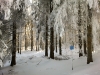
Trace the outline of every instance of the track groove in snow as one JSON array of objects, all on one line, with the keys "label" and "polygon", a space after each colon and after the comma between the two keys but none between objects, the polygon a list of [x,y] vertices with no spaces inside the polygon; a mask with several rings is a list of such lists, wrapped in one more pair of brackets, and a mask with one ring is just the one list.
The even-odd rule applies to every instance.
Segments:
[{"label": "track groove in snow", "polygon": [[[93,55],[94,62],[88,65],[86,63],[86,57],[77,58],[75,57],[74,61],[73,62],[73,69],[74,69],[72,72],[72,66],[71,59],[67,60],[59,60],[61,61],[57,60],[49,59],[47,57],[43,57],[44,53],[43,51],[37,52],[39,53],[32,51],[34,52],[28,51],[27,52],[23,52],[22,55],[17,54],[17,65],[13,67],[8,66],[3,68],[2,69],[0,72],[2,71],[3,73],[3,75],[100,75],[100,59],[99,61],[100,54],[99,52]],[[76,56],[76,54],[74,55]]]}]

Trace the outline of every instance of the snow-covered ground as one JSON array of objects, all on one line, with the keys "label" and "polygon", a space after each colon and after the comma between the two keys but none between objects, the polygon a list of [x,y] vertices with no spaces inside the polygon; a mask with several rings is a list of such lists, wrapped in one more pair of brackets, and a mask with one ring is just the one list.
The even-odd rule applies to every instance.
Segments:
[{"label": "snow-covered ground", "polygon": [[[93,58],[94,62],[88,65],[86,64],[87,58],[86,60],[86,56],[85,56],[78,58],[78,55],[77,50],[74,50],[73,53],[73,71],[72,68],[72,61],[71,57],[72,53],[68,48],[66,52],[65,48],[63,51],[63,56],[59,56],[59,55],[57,52],[55,55],[56,58],[60,58],[57,60],[49,59],[48,57],[44,57],[44,51],[42,51],[42,50],[38,52],[34,51],[30,52],[32,51],[23,51],[21,55],[19,54],[17,54],[17,62],[16,66],[12,67],[8,65],[10,64],[9,62],[5,64],[5,67],[0,70],[0,75],[3,75],[1,74],[6,75],[100,75],[100,53],[99,51],[93,54]],[[58,60],[62,58],[64,60]]]}]

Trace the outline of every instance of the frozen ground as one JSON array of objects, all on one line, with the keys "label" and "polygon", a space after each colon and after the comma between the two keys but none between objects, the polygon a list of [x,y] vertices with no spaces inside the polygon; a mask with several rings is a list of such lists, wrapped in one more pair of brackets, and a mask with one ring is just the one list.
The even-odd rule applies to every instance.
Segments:
[{"label": "frozen ground", "polygon": [[93,54],[93,56],[94,62],[88,65],[86,63],[86,56],[79,58],[78,59],[78,55],[77,50],[74,50],[73,55],[73,60],[74,58],[73,65],[73,71],[72,68],[72,63],[71,54],[70,50],[67,51],[63,50],[63,56],[59,56],[56,52],[55,56],[58,58],[62,58],[64,60],[53,60],[46,57],[44,57],[44,51],[38,51],[40,52],[32,51],[33,52],[29,51],[23,51],[21,55],[19,54],[17,54],[17,65],[13,67],[11,67],[10,68],[9,63],[6,63],[4,68],[1,69],[0,72],[1,75],[3,74],[4,75],[100,75],[100,53],[99,51]]}]

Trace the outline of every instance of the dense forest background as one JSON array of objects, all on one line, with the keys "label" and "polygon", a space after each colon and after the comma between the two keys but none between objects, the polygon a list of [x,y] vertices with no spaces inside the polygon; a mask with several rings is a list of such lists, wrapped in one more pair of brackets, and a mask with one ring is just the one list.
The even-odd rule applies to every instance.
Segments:
[{"label": "dense forest background", "polygon": [[[55,59],[54,52],[54,51],[59,52],[59,55],[63,55],[62,52],[62,48],[65,48],[65,50],[71,46],[73,46],[79,50],[79,57],[83,56],[87,56],[87,64],[90,64],[88,63],[93,62],[92,53],[93,52],[97,51],[100,46],[100,1],[98,0],[0,0],[0,59],[4,64],[9,58],[11,61],[11,66],[16,65],[16,52],[20,53],[21,54],[23,50],[28,50],[32,51],[35,50],[37,51],[42,50],[46,51],[44,55],[51,58],[51,59]],[[50,53],[47,52],[51,51],[50,52]]]}]

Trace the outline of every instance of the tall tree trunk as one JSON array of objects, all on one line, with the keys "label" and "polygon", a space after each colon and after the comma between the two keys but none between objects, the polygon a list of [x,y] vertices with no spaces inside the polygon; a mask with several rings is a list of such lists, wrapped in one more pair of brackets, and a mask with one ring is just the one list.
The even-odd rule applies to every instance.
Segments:
[{"label": "tall tree trunk", "polygon": [[47,20],[48,20],[46,15],[46,35],[45,46],[45,56],[48,56],[48,27]]},{"label": "tall tree trunk", "polygon": [[81,27],[82,22],[81,13],[81,7],[80,0],[79,0],[79,4],[78,17],[78,21],[79,19],[78,23],[79,29],[78,27],[79,31],[78,29],[79,35],[79,57],[83,56],[82,49],[82,40]]},{"label": "tall tree trunk", "polygon": [[37,42],[38,42],[36,38],[36,51],[38,51],[37,46]]},{"label": "tall tree trunk", "polygon": [[43,45],[42,36],[40,39],[40,47],[43,51]]},{"label": "tall tree trunk", "polygon": [[33,24],[31,22],[31,52],[33,49]]},{"label": "tall tree trunk", "polygon": [[21,40],[20,42],[20,55],[21,53]]},{"label": "tall tree trunk", "polygon": [[38,52],[39,50],[40,42],[39,44],[40,40],[39,37],[40,39],[39,34],[38,32]]},{"label": "tall tree trunk", "polygon": [[26,24],[25,26],[25,50],[27,50],[27,40],[26,29]]},{"label": "tall tree trunk", "polygon": [[61,36],[59,34],[59,55],[62,55],[61,43]]},{"label": "tall tree trunk", "polygon": [[22,33],[22,27],[20,25],[20,33],[19,31],[20,36],[19,34],[19,40],[21,41],[19,41],[20,53],[21,55],[21,50],[22,38],[21,39]]},{"label": "tall tree trunk", "polygon": [[[53,26],[51,26],[50,31],[50,58],[54,59],[54,30]],[[53,2],[52,4],[53,0],[50,0],[50,14],[52,12],[53,8]]]},{"label": "tall tree trunk", "polygon": [[54,59],[54,30],[52,26],[50,29],[50,34],[51,32],[50,37],[50,44],[51,42],[50,47],[50,58]]},{"label": "tall tree trunk", "polygon": [[12,34],[13,32],[12,38],[13,36],[12,43],[12,55],[11,66],[17,65],[16,64],[16,24],[17,23],[13,22],[13,30]]},{"label": "tall tree trunk", "polygon": [[86,40],[84,38],[84,54],[86,55],[87,54],[86,47]]},{"label": "tall tree trunk", "polygon": [[18,50],[18,54],[19,52],[19,32],[18,35],[18,49],[17,47]]},{"label": "tall tree trunk", "polygon": [[57,52],[57,33],[56,35],[56,54]]},{"label": "tall tree trunk", "polygon": [[21,33],[20,36],[20,55],[21,53],[21,45],[22,47],[21,42]]},{"label": "tall tree trunk", "polygon": [[91,25],[92,19],[92,9],[89,8],[89,4],[88,6],[88,15],[87,24],[88,22],[87,27],[87,64],[90,64],[88,63],[93,62],[92,53],[92,23]]},{"label": "tall tree trunk", "polygon": [[87,10],[87,4],[85,0],[84,5],[85,11],[83,13],[84,18],[83,16],[84,20],[83,18],[84,23],[83,21],[84,25],[84,28],[83,26],[84,30],[84,35],[83,33],[84,37],[83,41],[84,45],[84,55],[88,54],[87,53],[87,39],[86,41],[87,33],[87,12],[88,8]]}]

